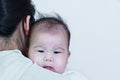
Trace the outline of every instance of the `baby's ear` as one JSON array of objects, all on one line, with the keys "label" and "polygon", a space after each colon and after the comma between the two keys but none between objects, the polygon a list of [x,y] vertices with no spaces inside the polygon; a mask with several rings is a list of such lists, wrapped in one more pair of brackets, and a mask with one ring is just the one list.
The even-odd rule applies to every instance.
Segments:
[{"label": "baby's ear", "polygon": [[28,15],[25,20],[24,23],[24,27],[26,35],[28,35],[29,31],[30,25],[29,26],[31,16],[29,15]]},{"label": "baby's ear", "polygon": [[72,54],[70,53],[72,52],[68,51],[68,57]]}]

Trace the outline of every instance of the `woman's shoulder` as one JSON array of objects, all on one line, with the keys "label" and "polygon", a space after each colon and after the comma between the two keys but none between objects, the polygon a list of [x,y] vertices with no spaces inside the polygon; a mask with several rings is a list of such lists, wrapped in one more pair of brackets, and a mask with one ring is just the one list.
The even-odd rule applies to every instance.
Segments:
[{"label": "woman's shoulder", "polygon": [[89,80],[84,76],[86,75],[84,75],[78,71],[72,70],[68,70],[63,73],[64,76],[68,76],[70,79],[71,80]]}]

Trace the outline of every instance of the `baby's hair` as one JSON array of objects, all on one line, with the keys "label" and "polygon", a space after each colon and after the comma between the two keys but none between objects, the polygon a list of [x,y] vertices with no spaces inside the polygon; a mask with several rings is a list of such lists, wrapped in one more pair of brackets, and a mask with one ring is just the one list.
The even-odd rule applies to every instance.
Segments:
[{"label": "baby's hair", "polygon": [[[45,27],[41,27],[47,29],[45,28],[50,29],[51,29],[57,25],[62,25],[64,30],[65,30],[65,31],[67,35],[68,43],[68,47],[69,49],[70,42],[70,38],[71,34],[70,36],[70,30],[69,32],[68,26],[63,20],[60,15],[59,16],[56,12],[54,15],[44,14],[39,14],[39,19],[37,19],[33,25],[32,27],[31,25],[30,31],[30,35],[31,35],[33,28],[37,25],[41,24],[45,24]],[[30,36],[29,37],[30,39]]]}]

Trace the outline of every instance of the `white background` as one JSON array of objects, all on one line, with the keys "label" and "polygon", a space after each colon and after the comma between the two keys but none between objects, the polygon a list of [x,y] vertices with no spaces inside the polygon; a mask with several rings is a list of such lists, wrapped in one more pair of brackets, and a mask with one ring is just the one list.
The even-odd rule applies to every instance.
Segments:
[{"label": "white background", "polygon": [[35,4],[37,10],[43,13],[51,13],[56,12],[60,14],[65,21],[69,26],[71,33],[71,43],[70,50],[72,55],[71,56],[69,62],[70,65],[72,69],[78,70],[83,74],[90,80],[120,80],[120,0],[33,0],[33,1]]}]

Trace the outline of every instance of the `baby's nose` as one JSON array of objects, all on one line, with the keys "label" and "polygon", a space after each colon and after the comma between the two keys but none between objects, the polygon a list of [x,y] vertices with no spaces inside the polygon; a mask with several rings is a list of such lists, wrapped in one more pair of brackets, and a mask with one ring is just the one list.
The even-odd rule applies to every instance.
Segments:
[{"label": "baby's nose", "polygon": [[43,60],[46,61],[52,62],[53,61],[53,57],[49,55],[45,56]]}]

